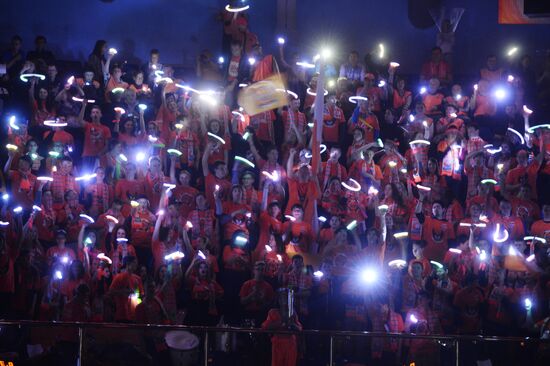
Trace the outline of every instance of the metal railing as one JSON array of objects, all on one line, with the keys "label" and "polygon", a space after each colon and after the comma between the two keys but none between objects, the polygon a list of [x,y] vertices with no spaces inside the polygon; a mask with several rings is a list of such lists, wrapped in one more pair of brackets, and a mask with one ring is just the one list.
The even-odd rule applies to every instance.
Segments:
[{"label": "metal railing", "polygon": [[78,357],[80,361],[80,365],[85,366],[84,359],[84,340],[87,332],[91,330],[110,330],[114,332],[131,331],[186,331],[203,336],[202,347],[203,356],[201,363],[207,366],[209,362],[210,344],[209,335],[220,333],[270,335],[294,335],[304,337],[311,336],[328,338],[328,365],[335,365],[335,338],[355,338],[359,337],[407,340],[423,340],[452,344],[455,348],[454,364],[460,365],[460,343],[472,343],[486,342],[517,343],[522,345],[547,344],[550,348],[550,339],[543,339],[532,337],[509,337],[474,335],[432,335],[405,333],[394,333],[363,331],[353,331],[319,330],[307,329],[299,331],[289,330],[266,330],[258,328],[251,328],[224,326],[200,326],[178,325],[147,324],[110,323],[43,321],[20,320],[16,321],[0,320],[0,330],[4,327],[31,328],[70,328],[78,330]]}]

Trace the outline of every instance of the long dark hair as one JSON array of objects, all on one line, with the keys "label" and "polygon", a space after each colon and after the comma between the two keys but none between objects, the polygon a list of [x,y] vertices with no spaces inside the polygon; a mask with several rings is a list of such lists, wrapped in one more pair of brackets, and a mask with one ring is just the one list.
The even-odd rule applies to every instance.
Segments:
[{"label": "long dark hair", "polygon": [[97,40],[94,47],[93,52],[92,50],[92,55],[96,55],[98,58],[102,59],[104,58],[102,52],[103,47],[105,46],[107,42],[104,40]]}]

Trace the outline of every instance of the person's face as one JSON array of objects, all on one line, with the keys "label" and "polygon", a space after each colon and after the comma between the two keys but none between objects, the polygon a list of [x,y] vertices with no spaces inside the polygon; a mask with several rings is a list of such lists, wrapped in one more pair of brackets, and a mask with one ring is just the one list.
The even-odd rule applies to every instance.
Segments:
[{"label": "person's face", "polygon": [[232,191],[232,198],[234,202],[240,202],[242,198],[242,192],[240,188],[234,188]]},{"label": "person's face", "polygon": [[487,66],[489,70],[495,70],[497,66],[497,61],[496,57],[489,57],[487,60]]},{"label": "person's face", "polygon": [[270,209],[270,213],[271,217],[276,217],[280,214],[281,210],[279,206],[277,205],[272,205]]},{"label": "person's face", "polygon": [[186,172],[181,172],[179,176],[179,178],[180,184],[184,186],[188,186],[190,183],[190,175]]},{"label": "person's face", "polygon": [[394,122],[394,117],[393,113],[390,109],[386,109],[386,111],[384,117],[386,123],[389,124],[393,124]]},{"label": "person's face", "polygon": [[152,53],[154,54],[151,54],[151,63],[153,64],[157,64],[159,61],[160,55],[156,53]]},{"label": "person's face", "polygon": [[329,224],[331,229],[334,230],[338,229],[340,226],[340,218],[337,216],[332,216],[330,219]]},{"label": "person's face", "polygon": [[415,112],[418,114],[423,114],[425,111],[425,106],[422,104],[417,104],[415,107]]},{"label": "person's face", "polygon": [[405,87],[405,81],[402,79],[400,79],[397,83],[397,87],[399,90],[403,90]]},{"label": "person's face", "polygon": [[514,105],[507,105],[505,108],[505,113],[510,116],[513,116],[515,114],[516,110]]},{"label": "person's face", "polygon": [[70,206],[74,206],[77,202],[77,196],[75,192],[72,191],[67,194],[67,202],[69,205]]},{"label": "person's face", "polygon": [[46,89],[42,88],[40,88],[38,95],[40,100],[46,100],[48,96],[48,91]]},{"label": "person's face", "polygon": [[519,190],[519,195],[522,197],[529,197],[530,195],[530,191],[529,186],[521,186]]},{"label": "person's face", "polygon": [[365,159],[365,160],[368,164],[369,163],[372,161],[374,154],[375,153],[371,150],[367,150],[365,154],[364,153]]},{"label": "person's face", "polygon": [[122,238],[126,238],[126,233],[125,229],[121,228],[118,228],[116,232],[116,237],[117,239]]},{"label": "person's face", "polygon": [[355,65],[357,64],[358,60],[358,55],[355,53],[350,53],[349,58],[349,60],[350,64]]},{"label": "person's face", "polygon": [[148,134],[152,136],[156,136],[157,132],[157,129],[155,124],[153,123],[149,123],[147,129]]},{"label": "person's face", "polygon": [[384,195],[386,198],[391,197],[392,197],[392,188],[390,184],[387,184],[384,188]]},{"label": "person's face", "polygon": [[58,72],[56,66],[52,65],[50,66],[48,66],[47,73],[48,71],[48,75],[51,79],[55,78]]},{"label": "person's face", "polygon": [[363,135],[361,131],[359,130],[354,130],[353,135],[354,141],[358,141],[357,142],[362,140],[363,139]]},{"label": "person's face", "polygon": [[196,198],[196,203],[197,207],[202,209],[203,208],[206,206],[206,198],[202,195],[198,195]]},{"label": "person's face", "polygon": [[300,103],[300,99],[293,99],[291,102],[291,108],[293,111],[297,111],[299,109]]},{"label": "person's face", "polygon": [[297,220],[301,220],[303,217],[303,210],[300,208],[294,208],[292,211],[292,216]]},{"label": "person's face", "polygon": [[437,171],[437,167],[436,163],[432,160],[429,160],[428,163],[428,169],[430,173],[435,173]]},{"label": "person's face", "polygon": [[299,258],[294,257],[292,261],[292,263],[295,269],[297,269],[301,270],[303,268],[304,262],[303,264],[303,259],[298,257]]},{"label": "person's face", "polygon": [[518,151],[517,157],[518,163],[521,165],[526,165],[528,162],[528,156],[526,152],[524,151],[520,151],[519,153]]},{"label": "person's face", "polygon": [[132,104],[136,102],[136,93],[135,91],[131,89],[127,89],[124,93],[125,98],[125,102],[128,104]]},{"label": "person's face", "polygon": [[227,169],[225,164],[221,164],[216,167],[215,172],[216,177],[221,178],[225,177],[227,173]]},{"label": "person's face", "polygon": [[157,159],[152,159],[150,163],[150,167],[151,171],[155,172],[159,172],[161,168],[161,164],[159,160]]},{"label": "person's face", "polygon": [[243,175],[242,182],[245,187],[251,187],[254,183],[254,178],[252,175],[248,174],[244,176]]},{"label": "person's face", "polygon": [[118,215],[120,213],[121,209],[122,208],[120,204],[116,203],[113,203],[113,204],[111,208],[112,212],[116,215]]},{"label": "person's face", "polygon": [[122,72],[120,68],[115,68],[112,73],[114,78],[117,80],[119,80],[121,78],[122,74]]},{"label": "person's face", "polygon": [[439,89],[440,83],[438,79],[431,79],[429,82],[429,91],[430,93],[434,93]]},{"label": "person's face", "polygon": [[278,159],[278,150],[274,149],[270,149],[267,155],[269,161],[277,161]]},{"label": "person's face", "polygon": [[134,128],[132,119],[131,121],[129,118],[124,124],[124,128],[126,133],[128,133],[128,134],[132,132]]},{"label": "person's face", "polygon": [[90,71],[86,71],[84,74],[85,83],[86,82],[91,83],[93,79],[94,75],[94,73]]},{"label": "person's face", "polygon": [[125,169],[125,175],[128,177],[134,177],[136,172],[136,168],[134,164],[126,164]]},{"label": "person's face", "polygon": [[21,46],[21,41],[17,39],[13,39],[15,40],[12,40],[11,44],[13,49],[17,52],[20,50]]},{"label": "person's face", "polygon": [[438,203],[434,203],[432,206],[432,215],[437,218],[442,216],[443,210],[442,206]]},{"label": "person's face", "polygon": [[143,73],[139,72],[141,73],[136,74],[135,78],[134,79],[135,83],[138,85],[139,85],[143,84],[144,78]]},{"label": "person's face", "polygon": [[105,177],[105,173],[104,169],[100,168],[99,167],[96,171],[97,176],[96,178],[98,182],[102,182]]},{"label": "person's face", "polygon": [[[412,249],[413,255],[416,259],[421,259],[423,256],[423,249],[420,245],[414,244]],[[413,267],[414,269],[414,266]]]},{"label": "person's face", "polygon": [[139,199],[138,202],[139,204],[138,209],[140,213],[146,213],[148,210],[148,201],[145,199]]},{"label": "person's face", "polygon": [[198,273],[199,271],[199,276],[203,278],[207,277],[208,273],[208,267],[207,263],[203,262],[199,265]]},{"label": "person's face", "polygon": [[30,164],[27,161],[23,160],[19,160],[18,167],[21,172],[25,173],[29,172],[30,168]]},{"label": "person's face", "polygon": [[96,122],[101,120],[102,115],[101,110],[97,108],[93,108],[90,113],[91,119]]},{"label": "person's face", "polygon": [[63,161],[61,164],[61,169],[60,169],[63,174],[69,174],[72,172],[73,166],[72,162],[68,161]]},{"label": "person's face", "polygon": [[66,239],[65,235],[57,235],[56,238],[56,242],[58,246],[64,246],[66,241]]},{"label": "person's face", "polygon": [[453,95],[462,94],[462,90],[460,85],[456,84],[454,85],[453,85],[452,89],[452,93]]},{"label": "person's face", "polygon": [[220,130],[220,125],[218,121],[211,121],[210,126],[210,128],[211,132],[215,134],[219,132]]}]

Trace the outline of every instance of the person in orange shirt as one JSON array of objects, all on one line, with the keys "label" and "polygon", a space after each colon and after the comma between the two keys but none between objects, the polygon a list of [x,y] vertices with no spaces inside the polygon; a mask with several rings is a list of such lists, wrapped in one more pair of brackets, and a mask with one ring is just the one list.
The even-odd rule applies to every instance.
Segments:
[{"label": "person in orange shirt", "polygon": [[473,113],[474,117],[483,116],[494,116],[497,111],[497,106],[493,96],[490,93],[491,91],[489,82],[485,80],[480,80],[477,89],[474,89],[474,94],[471,99],[470,109]]},{"label": "person in orange shirt", "polygon": [[363,183],[370,187],[371,186],[379,187],[380,183],[383,178],[382,172],[379,166],[375,164],[373,160],[374,152],[370,149],[364,153],[364,159],[360,159],[354,162],[350,168],[348,177],[354,178],[356,180],[360,183]]},{"label": "person in orange shirt", "polygon": [[111,92],[116,88],[120,88],[127,89],[129,85],[121,79],[122,75],[122,70],[119,65],[115,65],[111,68],[110,77],[106,85],[105,94],[105,99],[107,102],[111,102]]},{"label": "person in orange shirt", "polygon": [[485,80],[492,84],[496,83],[502,80],[503,78],[504,71],[502,67],[498,67],[497,59],[496,55],[489,55],[486,62],[486,66],[480,70],[480,75],[481,79]]},{"label": "person in orange shirt", "polygon": [[370,100],[367,101],[361,100],[348,121],[348,133],[350,133],[356,126],[364,130],[364,140],[368,143],[374,142],[379,136],[380,128],[377,116],[373,112],[374,102]]},{"label": "person in orange shirt", "polygon": [[449,64],[442,59],[442,51],[440,47],[432,48],[430,61],[423,63],[422,69],[420,77],[421,81],[426,81],[432,78],[436,78],[440,80],[443,85],[448,85],[452,81],[452,77],[451,68]]},{"label": "person in orange shirt", "polygon": [[336,95],[329,95],[327,98],[327,102],[324,107],[323,121],[323,125],[322,134],[323,140],[327,145],[332,146],[339,144],[340,140],[340,127],[345,121],[344,111],[336,105]]},{"label": "person in orange shirt", "polygon": [[434,202],[432,205],[432,217],[425,217],[421,210],[422,196],[417,207],[417,212],[416,214],[421,224],[423,224],[423,239],[428,243],[423,253],[428,260],[434,260],[440,262],[443,260],[444,256],[448,249],[448,244],[455,236],[452,224],[444,220],[443,207],[440,202]]},{"label": "person in orange shirt", "polygon": [[[195,257],[189,266],[185,276],[187,283],[191,290],[191,298],[189,310],[189,314],[186,318],[191,325],[213,326],[217,323],[220,315],[218,308],[220,298],[224,296],[224,289],[213,277],[213,273],[206,261],[199,259],[199,257]],[[196,275],[192,275],[197,267]]]},{"label": "person in orange shirt", "polygon": [[261,325],[262,320],[266,318],[268,308],[273,302],[275,298],[275,294],[271,285],[263,279],[263,275],[265,268],[265,262],[259,261],[255,263],[253,270],[253,279],[246,281],[242,286],[239,293],[241,304],[245,310],[244,315],[246,319],[252,319],[255,321],[255,325]]},{"label": "person in orange shirt", "polygon": [[137,275],[135,273],[137,269],[137,261],[136,257],[128,256],[123,258],[123,265],[124,271],[118,274],[114,277],[107,295],[112,297],[115,303],[116,310],[115,317],[115,321],[122,322],[131,322],[134,318],[134,313],[137,303],[136,299],[144,294],[141,278]]},{"label": "person in orange shirt", "polygon": [[313,231],[310,223],[304,221],[304,208],[299,204],[294,204],[291,208],[291,214],[293,219],[291,219],[283,224],[283,232],[287,233],[286,237],[288,242],[286,246],[286,253],[290,256],[300,253],[307,253],[311,251],[314,237]]},{"label": "person in orange shirt", "polygon": [[422,102],[424,103],[426,111],[426,115],[430,117],[434,118],[441,115],[442,104],[443,102],[444,96],[439,90],[440,86],[440,82],[437,78],[433,78],[429,80],[429,84],[427,89],[427,93],[422,96]]},{"label": "person in orange shirt", "polygon": [[525,234],[525,230],[522,222],[520,218],[516,216],[512,216],[512,206],[510,202],[506,200],[502,200],[499,204],[499,213],[494,216],[491,221],[493,225],[500,224],[501,226],[501,231],[504,227],[508,231],[510,239],[515,240],[522,240]]},{"label": "person in orange shirt", "polygon": [[294,160],[296,153],[296,149],[291,149],[289,158],[287,162],[287,172],[289,191],[289,198],[287,204],[286,214],[290,214],[291,208],[295,205],[301,205],[302,210],[306,210],[320,195],[320,189],[318,180],[316,174],[312,174],[310,171],[309,165],[302,163],[297,172],[294,172]]}]

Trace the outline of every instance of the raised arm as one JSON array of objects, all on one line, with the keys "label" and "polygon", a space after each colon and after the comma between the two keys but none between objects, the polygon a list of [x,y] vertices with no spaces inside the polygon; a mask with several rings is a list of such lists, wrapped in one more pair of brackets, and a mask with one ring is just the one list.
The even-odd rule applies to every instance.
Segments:
[{"label": "raised arm", "polygon": [[205,177],[209,175],[208,159],[212,148],[212,144],[211,143],[207,143],[205,150],[202,157],[202,166],[203,174]]},{"label": "raised arm", "polygon": [[294,178],[294,174],[293,170],[294,166],[294,158],[296,153],[296,149],[292,148],[291,147],[289,154],[289,156],[287,162],[287,174],[288,178]]}]

